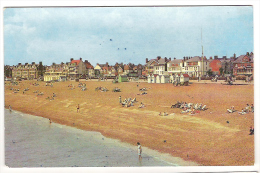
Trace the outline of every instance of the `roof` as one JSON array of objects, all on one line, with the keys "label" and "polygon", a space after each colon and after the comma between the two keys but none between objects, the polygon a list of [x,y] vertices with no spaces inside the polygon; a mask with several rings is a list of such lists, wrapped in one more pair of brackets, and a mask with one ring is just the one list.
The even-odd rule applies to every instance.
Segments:
[{"label": "roof", "polygon": [[189,75],[187,74],[183,74],[184,77],[189,77]]},{"label": "roof", "polygon": [[183,60],[181,59],[175,59],[173,60],[168,62],[168,63],[173,64],[178,64],[183,62]]},{"label": "roof", "polygon": [[[198,56],[194,56],[196,57],[193,57],[190,59],[185,62],[193,62],[202,61],[202,58]],[[204,60],[205,62],[209,60],[205,59],[205,57],[204,56]]]},{"label": "roof", "polygon": [[71,62],[72,64],[76,63],[77,66],[79,64],[81,60],[72,60]]},{"label": "roof", "polygon": [[152,59],[148,61],[147,64],[149,66],[154,62],[158,63],[158,60],[156,59]]},{"label": "roof", "polygon": [[233,62],[236,63],[240,63],[244,62],[243,59],[245,56],[249,57],[250,59],[249,63],[250,62],[253,62],[254,60],[254,55],[249,55],[249,56],[245,55],[241,55]]},{"label": "roof", "polygon": [[102,70],[111,70],[111,67],[107,67],[106,66],[102,67]]},{"label": "roof", "polygon": [[167,63],[167,59],[166,61],[165,58],[160,58],[158,61],[159,64],[163,64]]},{"label": "roof", "polygon": [[88,62],[84,62],[86,66],[87,69],[93,69],[94,67]]}]

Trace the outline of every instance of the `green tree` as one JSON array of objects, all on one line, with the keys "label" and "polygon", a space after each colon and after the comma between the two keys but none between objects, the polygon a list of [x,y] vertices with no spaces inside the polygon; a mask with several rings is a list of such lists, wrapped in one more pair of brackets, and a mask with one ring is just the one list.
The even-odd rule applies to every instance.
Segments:
[{"label": "green tree", "polygon": [[10,67],[11,66],[5,65],[4,68],[4,76],[7,77],[11,77],[12,75],[12,71]]},{"label": "green tree", "polygon": [[219,68],[220,75],[223,75],[224,70],[221,66],[221,68]]},{"label": "green tree", "polygon": [[213,73],[211,69],[209,69],[206,73],[210,76],[212,76]]},{"label": "green tree", "polygon": [[43,76],[45,71],[45,69],[43,65],[42,66],[42,62],[39,62],[38,70],[38,74],[39,76]]}]

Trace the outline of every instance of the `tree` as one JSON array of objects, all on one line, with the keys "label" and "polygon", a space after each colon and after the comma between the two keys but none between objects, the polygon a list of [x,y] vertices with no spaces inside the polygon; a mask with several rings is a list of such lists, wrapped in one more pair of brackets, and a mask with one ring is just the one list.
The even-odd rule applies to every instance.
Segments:
[{"label": "tree", "polygon": [[221,68],[219,68],[220,75],[223,75],[224,70],[221,66]]},{"label": "tree", "polygon": [[44,69],[45,71],[43,64],[42,66],[42,62],[39,62],[38,70],[38,74],[39,76],[43,76],[44,72]]},{"label": "tree", "polygon": [[5,65],[4,68],[4,76],[7,77],[12,77],[12,71],[10,67],[10,66]]},{"label": "tree", "polygon": [[212,76],[213,73],[211,69],[209,69],[206,73],[210,76]]}]

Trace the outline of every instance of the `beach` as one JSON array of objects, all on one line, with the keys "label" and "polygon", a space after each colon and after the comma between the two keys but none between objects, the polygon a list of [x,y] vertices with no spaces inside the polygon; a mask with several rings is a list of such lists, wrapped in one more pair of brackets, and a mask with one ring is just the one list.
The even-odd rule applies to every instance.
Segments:
[{"label": "beach", "polygon": [[[105,137],[119,140],[132,146],[136,146],[136,142],[140,142],[144,148],[151,149],[163,154],[168,154],[172,157],[182,158],[183,162],[179,161],[178,166],[187,166],[189,162],[202,166],[245,166],[254,164],[254,136],[248,135],[250,126],[254,126],[254,113],[248,113],[242,116],[236,112],[228,114],[226,110],[232,106],[239,111],[248,104],[254,104],[254,85],[225,85],[218,83],[193,83],[188,86],[175,87],[171,84],[150,84],[143,82],[112,83],[111,81],[95,81],[81,81],[86,84],[87,90],[83,91],[78,86],[78,82],[71,81],[55,83],[51,86],[46,86],[46,82],[26,81],[21,81],[17,86],[13,86],[6,82],[5,89],[5,108],[11,105],[13,110],[49,119],[49,118],[55,123],[73,127],[86,131],[92,131],[99,132]],[[176,108],[170,107],[178,101],[184,101],[188,103],[201,103],[207,105],[207,110],[198,112],[194,115],[184,114],[180,114],[181,110]],[[122,99],[129,98],[136,98],[137,102],[131,107],[122,107],[119,103],[119,95]],[[106,87],[109,91],[106,92],[95,91],[95,87]],[[147,88],[146,95],[141,95],[140,88]],[[45,98],[51,97],[53,93],[57,94],[53,101]],[[120,88],[122,92],[111,92],[116,87]],[[159,112],[166,112],[169,116],[159,116]],[[144,108],[138,108],[141,102],[144,104]],[[12,89],[21,89],[17,94]],[[34,91],[36,91],[43,92],[43,95],[39,95]],[[28,88],[30,89],[23,94],[22,90]],[[67,87],[71,84],[75,89]],[[79,112],[77,112],[78,103],[80,107]],[[32,85],[36,82],[39,86]]]}]

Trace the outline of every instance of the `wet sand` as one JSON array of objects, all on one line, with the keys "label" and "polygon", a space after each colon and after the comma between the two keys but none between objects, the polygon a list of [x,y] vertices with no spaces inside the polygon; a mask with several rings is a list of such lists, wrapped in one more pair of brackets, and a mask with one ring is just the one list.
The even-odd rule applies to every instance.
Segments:
[{"label": "wet sand", "polygon": [[[143,146],[161,153],[165,153],[175,157],[179,157],[186,161],[191,161],[203,166],[228,166],[241,166],[254,164],[254,136],[249,135],[249,127],[254,125],[254,113],[249,113],[245,115],[240,115],[236,112],[231,114],[226,113],[226,109],[233,106],[240,111],[248,104],[252,104],[254,100],[254,85],[238,85],[234,86],[224,85],[217,83],[210,83],[206,84],[194,83],[189,86],[179,87],[174,87],[170,84],[156,84],[140,83],[138,88],[136,82],[120,83],[114,84],[110,81],[86,81],[87,91],[82,91],[77,86],[79,82],[66,82],[54,83],[54,87],[45,86],[45,82],[39,82],[40,86],[35,86],[31,85],[34,81],[23,81],[17,86],[5,85],[5,106],[12,105],[13,109],[26,113],[47,118],[51,118],[53,122],[70,126],[89,131],[98,131],[103,135],[110,138],[118,139],[134,146],[138,140]],[[169,107],[178,101],[206,104],[209,109],[193,115],[185,114],[180,114],[181,109],[173,109]],[[136,98],[138,102],[131,107],[122,107],[119,103],[119,97],[126,98]],[[100,86],[106,87],[110,90],[107,92],[95,91],[95,88]],[[139,95],[142,87],[148,88],[146,95]],[[117,93],[111,92],[114,87],[118,87],[123,91]],[[53,92],[58,96],[53,100],[45,99],[49,96],[52,96]],[[44,95],[38,95],[32,92],[38,90],[44,93]],[[169,116],[158,116],[160,112],[167,112]],[[20,88],[19,93],[13,93],[12,88]],[[21,90],[28,87],[31,89],[23,94]],[[143,101],[145,108],[137,108]],[[71,90],[68,85],[73,84],[76,88]],[[77,105],[80,104],[80,113],[77,113]]]},{"label": "wet sand", "polygon": [[5,165],[11,168],[19,168],[24,167],[28,168],[35,167],[127,167],[160,166],[178,166],[177,162],[173,163],[163,160],[161,154],[157,154],[144,147],[141,160],[138,159],[137,151],[137,147],[121,142],[117,140],[104,137],[98,132],[91,132],[82,130],[67,126],[54,123],[49,124],[49,119],[30,115],[14,111],[10,112],[6,108],[5,113]]}]

